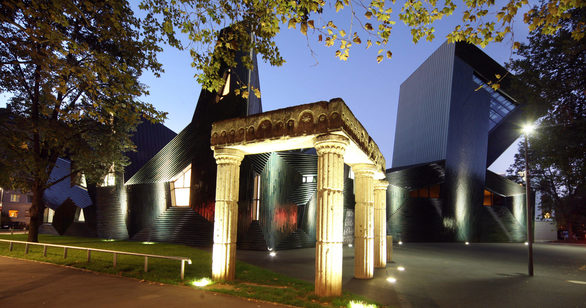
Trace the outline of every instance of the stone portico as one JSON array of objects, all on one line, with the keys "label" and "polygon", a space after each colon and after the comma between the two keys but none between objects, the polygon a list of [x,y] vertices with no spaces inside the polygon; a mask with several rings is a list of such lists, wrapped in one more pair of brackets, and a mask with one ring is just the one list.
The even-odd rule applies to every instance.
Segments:
[{"label": "stone portico", "polygon": [[315,291],[318,296],[336,296],[342,294],[343,200],[344,164],[350,165],[354,171],[356,203],[355,212],[355,262],[354,277],[361,279],[373,278],[374,267],[384,267],[386,258],[386,230],[385,199],[378,191],[385,191],[388,183],[378,180],[385,179],[385,161],[377,145],[341,99],[333,99],[328,102],[322,101],[214,123],[212,127],[211,144],[217,164],[217,173],[212,274],[214,280],[233,280],[235,275],[236,233],[237,226],[239,166],[245,155],[309,148],[315,148],[318,156],[316,246],[315,269]]}]

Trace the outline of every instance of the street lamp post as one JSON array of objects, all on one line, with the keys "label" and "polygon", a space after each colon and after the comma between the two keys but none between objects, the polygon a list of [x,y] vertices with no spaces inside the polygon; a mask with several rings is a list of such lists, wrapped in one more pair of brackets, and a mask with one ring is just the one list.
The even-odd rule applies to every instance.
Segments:
[{"label": "street lamp post", "polygon": [[531,205],[530,198],[530,177],[528,155],[528,134],[534,131],[534,126],[530,124],[523,127],[524,136],[525,158],[525,171],[526,193],[526,207],[527,217],[526,221],[527,229],[528,255],[528,276],[534,276],[533,257],[533,214],[533,209]]}]

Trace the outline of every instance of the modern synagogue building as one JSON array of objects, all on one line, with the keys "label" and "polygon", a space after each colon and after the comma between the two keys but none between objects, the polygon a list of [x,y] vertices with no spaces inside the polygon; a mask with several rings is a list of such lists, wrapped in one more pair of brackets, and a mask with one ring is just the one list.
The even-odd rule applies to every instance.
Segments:
[{"label": "modern synagogue building", "polygon": [[486,169],[520,136],[520,127],[525,121],[522,102],[517,101],[512,94],[511,77],[502,79],[499,90],[493,90],[487,83],[508,75],[506,70],[475,46],[463,43],[450,44],[445,42],[401,85],[397,117],[392,167],[386,171],[387,179],[391,184],[387,193],[388,232],[397,240],[410,241],[525,241],[525,192],[523,187]]},{"label": "modern synagogue building", "polygon": [[[232,70],[221,68],[227,82],[221,93],[201,92],[191,123],[177,135],[160,124],[142,123],[133,139],[138,151],[129,155],[131,163],[123,174],[110,174],[102,185],[87,185],[88,202],[52,204],[54,219],[47,219],[44,229],[64,234],[97,236],[103,238],[171,242],[210,247],[213,242],[214,214],[216,210],[216,161],[211,140],[253,140],[257,145],[272,144],[271,152],[249,147],[239,166],[237,209],[236,244],[238,248],[265,250],[316,246],[319,201],[318,182],[319,170],[318,157],[311,134],[317,132],[343,134],[359,147],[353,153],[350,146],[344,158],[340,195],[343,206],[332,221],[342,225],[335,241],[358,245],[358,236],[372,238],[371,223],[382,228],[374,234],[384,233],[384,221],[372,223],[372,208],[363,213],[363,206],[372,207],[372,200],[359,201],[365,186],[358,180],[355,188],[355,177],[362,179],[365,173],[359,170],[356,158],[376,162],[375,190],[386,189],[387,183],[378,180],[384,177],[385,163],[375,143],[340,99],[304,105],[263,114],[261,100],[252,94],[246,99],[233,93],[235,89],[245,86],[261,89],[256,63],[252,71],[241,65]],[[471,45],[446,43],[431,55],[401,86],[392,168],[385,171],[388,185],[385,214],[377,215],[387,218],[386,230],[395,240],[412,241],[524,241],[524,188],[486,169],[519,135],[518,125],[523,121],[522,104],[511,96],[506,78],[497,92],[484,85],[498,74],[505,77],[506,71],[483,52]],[[234,124],[255,119],[258,123],[212,135],[212,124],[234,118]],[[273,145],[289,140],[304,140],[297,149],[284,151]],[[292,118],[276,119],[286,115]]]}]

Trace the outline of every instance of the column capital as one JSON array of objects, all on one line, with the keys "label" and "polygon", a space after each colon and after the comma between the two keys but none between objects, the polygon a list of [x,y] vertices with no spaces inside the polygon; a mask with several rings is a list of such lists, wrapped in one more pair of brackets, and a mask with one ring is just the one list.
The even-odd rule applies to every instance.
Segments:
[{"label": "column capital", "polygon": [[345,150],[349,143],[349,139],[345,136],[334,134],[328,134],[324,135],[320,135],[315,138],[314,145],[318,155],[325,153],[333,153],[341,155],[345,154]]},{"label": "column capital", "polygon": [[214,157],[216,160],[216,164],[235,164],[239,165],[243,159],[246,154],[242,151],[237,149],[231,148],[214,148]]},{"label": "column capital", "polygon": [[385,180],[378,180],[374,182],[374,189],[377,190],[382,190],[386,191],[389,185],[389,182]]},{"label": "column capital", "polygon": [[357,164],[352,164],[351,166],[353,173],[354,171],[355,176],[363,176],[374,177],[375,172],[377,171],[376,166],[375,164],[367,163],[359,163]]}]

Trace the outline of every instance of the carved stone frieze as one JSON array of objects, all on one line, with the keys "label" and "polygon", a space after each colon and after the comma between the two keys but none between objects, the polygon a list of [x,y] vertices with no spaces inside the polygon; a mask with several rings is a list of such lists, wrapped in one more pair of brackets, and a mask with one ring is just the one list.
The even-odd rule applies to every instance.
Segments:
[{"label": "carved stone frieze", "polygon": [[375,142],[368,134],[366,130],[340,98],[336,98],[329,101],[323,101],[281,109],[245,117],[236,118],[215,122],[212,127],[211,142],[211,147],[219,147],[230,146],[311,135],[318,135],[343,132],[363,151],[376,166],[378,170],[384,172],[385,168],[385,160]]}]

